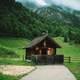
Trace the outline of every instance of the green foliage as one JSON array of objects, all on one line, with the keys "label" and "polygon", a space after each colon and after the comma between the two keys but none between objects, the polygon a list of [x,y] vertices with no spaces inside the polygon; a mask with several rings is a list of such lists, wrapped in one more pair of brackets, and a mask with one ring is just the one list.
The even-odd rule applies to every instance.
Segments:
[{"label": "green foliage", "polygon": [[18,55],[13,51],[4,47],[0,46],[0,57],[18,57]]},{"label": "green foliage", "polygon": [[0,80],[20,80],[16,77],[7,75],[4,75],[0,73]]},{"label": "green foliage", "polygon": [[57,54],[62,54],[66,57],[70,57],[68,56],[73,57],[79,57],[80,55],[80,45],[78,44],[74,44],[66,43],[64,42],[64,38],[62,37],[57,37],[54,39],[58,42],[57,43],[63,48],[57,49]]},{"label": "green foliage", "polygon": [[45,30],[46,30],[46,24],[42,23],[40,20],[38,15],[34,12],[30,11],[30,10],[25,8],[19,3],[14,3],[16,4],[11,6],[11,5],[6,6],[4,5],[5,6],[0,6],[0,35],[5,36],[11,36],[24,37],[28,37],[26,38],[31,39],[37,36],[41,35],[42,31]]},{"label": "green foliage", "polygon": [[0,45],[10,48],[18,48],[16,49],[21,48],[22,48],[28,44],[28,42],[31,42],[29,40],[25,38],[21,38],[11,37],[0,37]]},{"label": "green foliage", "polygon": [[0,65],[23,65],[32,66],[33,65],[31,61],[29,64],[29,62],[15,58],[11,59],[12,58],[0,58]]},{"label": "green foliage", "polygon": [[68,34],[66,32],[64,35],[64,42],[68,42]]},{"label": "green foliage", "polygon": [[[20,57],[21,59],[24,57],[25,54],[25,50],[23,49],[24,47],[27,46],[28,43],[31,42],[30,41],[24,38],[14,38],[14,37],[0,37],[0,48],[4,48],[7,49],[9,52],[13,52],[14,54],[11,55],[16,55],[16,57]],[[4,53],[6,58],[7,56],[6,54],[7,52],[5,52],[4,50],[2,50]],[[10,57],[11,57],[11,56]],[[15,56],[14,56],[15,57]]]},{"label": "green foliage", "polygon": [[70,63],[65,63],[65,64],[75,76],[77,79],[78,80],[80,80],[80,62],[74,62]]},{"label": "green foliage", "polygon": [[0,0],[0,5],[11,5],[15,3],[15,0],[2,0],[4,1]]},{"label": "green foliage", "polygon": [[73,41],[75,43],[80,44],[80,30],[75,28],[72,30],[70,29],[68,33],[68,35],[70,42]]},{"label": "green foliage", "polygon": [[56,23],[54,20],[54,22],[50,19],[46,20],[45,18],[38,15],[36,11],[34,12],[33,12],[30,10],[25,8],[19,3],[15,3],[15,5],[11,6],[4,6],[0,8],[0,35],[11,36],[24,37],[28,37],[26,38],[31,39],[35,37],[40,36],[43,31],[46,31],[44,32],[48,31],[51,36],[60,36],[62,34],[62,30],[60,26],[59,27],[59,22],[58,24],[56,20]]},{"label": "green foliage", "polygon": [[70,40],[70,42],[79,43],[80,43],[80,33],[79,35],[80,31],[80,17],[77,16],[77,14],[80,14],[80,12],[77,13],[77,11],[72,12],[72,13],[68,11],[68,12],[57,6],[54,5],[49,7],[44,7],[37,10],[36,12],[42,17],[44,17],[43,21],[44,20],[45,21],[43,22],[47,24],[49,28],[48,27],[49,34],[50,32],[52,36],[64,36],[64,41],[67,42]]}]

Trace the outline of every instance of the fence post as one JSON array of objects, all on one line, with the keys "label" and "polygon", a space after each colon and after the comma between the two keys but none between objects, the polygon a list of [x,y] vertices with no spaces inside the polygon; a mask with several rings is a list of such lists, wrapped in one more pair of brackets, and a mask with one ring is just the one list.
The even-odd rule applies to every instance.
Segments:
[{"label": "fence post", "polygon": [[69,64],[71,61],[71,57],[69,55]]}]

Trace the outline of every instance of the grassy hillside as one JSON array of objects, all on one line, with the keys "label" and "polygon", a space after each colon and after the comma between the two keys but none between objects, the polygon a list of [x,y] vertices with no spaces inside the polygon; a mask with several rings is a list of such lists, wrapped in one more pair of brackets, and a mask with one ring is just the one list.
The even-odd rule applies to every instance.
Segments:
[{"label": "grassy hillside", "polygon": [[20,80],[16,77],[6,75],[0,74],[0,80]]},{"label": "grassy hillside", "polygon": [[12,3],[8,3],[8,5],[4,5],[4,3],[4,2],[0,4],[3,4],[3,5],[0,5],[0,35],[3,36],[13,36],[26,37],[30,39],[40,34],[40,30],[41,32],[44,27],[42,26],[44,25],[39,19],[36,13],[31,11],[31,10],[24,8],[21,4],[17,2],[13,4]]},{"label": "grassy hillside", "polygon": [[[30,41],[26,39],[22,38],[18,38],[8,37],[0,37],[0,46],[3,47],[7,48],[8,49],[14,51],[12,52],[16,52],[16,54],[18,54],[22,59],[24,54],[25,54],[25,50],[22,49],[23,47],[27,45]],[[58,37],[54,38],[56,42],[58,42],[62,48],[61,48],[57,50],[57,54],[64,54],[64,56],[79,57],[80,57],[80,45],[77,45],[66,43],[63,42],[63,38],[61,37]],[[73,62],[69,63],[65,63],[66,66],[74,73],[77,78],[77,80],[80,80],[80,62]],[[28,64],[24,62],[18,61],[9,60],[5,59],[6,60],[0,60],[0,63],[3,64],[10,64],[23,65],[27,65],[25,64],[29,65]],[[3,80],[1,79],[5,80],[6,77],[6,80],[12,80],[13,77],[15,79],[13,80],[18,80],[18,78],[9,76],[6,76],[1,74],[0,76],[0,80]]]},{"label": "grassy hillside", "polygon": [[[50,33],[54,34],[52,33],[57,31],[56,30],[54,31],[50,31],[51,30],[53,29],[54,30],[52,27],[54,25],[48,25],[43,18],[44,17],[40,17],[37,13],[32,11],[27,8],[23,7],[20,3],[16,2],[16,4],[15,2],[13,6],[13,4],[5,5],[0,5],[0,36],[11,36],[24,37],[28,37],[26,38],[31,39],[37,36],[41,35],[41,33],[45,31],[45,32],[48,31],[52,32]],[[5,2],[1,3],[2,4]],[[56,35],[55,33],[54,35]]]},{"label": "grassy hillside", "polygon": [[[23,49],[22,48],[26,46],[28,44],[29,40],[23,38],[19,38],[7,37],[0,37],[0,48],[3,48],[8,49],[9,52],[10,50],[17,54],[18,56],[22,58],[23,55],[24,57],[25,50]],[[6,55],[6,54],[5,53],[5,55]]]},{"label": "grassy hillside", "polygon": [[[21,57],[24,55],[25,51],[25,50],[21,48],[25,47],[30,41],[27,39],[23,38],[19,38],[7,37],[0,37],[0,45],[1,47],[5,47],[5,48],[13,51]],[[54,38],[55,40],[62,48],[58,49],[57,50],[57,54],[65,54],[63,55],[67,57],[68,56],[75,57],[79,57],[80,55],[80,45],[75,44],[67,43],[64,42],[62,37],[58,37]]]},{"label": "grassy hillside", "polygon": [[80,57],[80,45],[78,44],[69,43],[65,43],[63,38],[61,37],[56,37],[58,38],[54,38],[57,42],[62,48],[58,49],[57,50],[57,54],[64,54],[65,57],[71,56],[72,57]]}]

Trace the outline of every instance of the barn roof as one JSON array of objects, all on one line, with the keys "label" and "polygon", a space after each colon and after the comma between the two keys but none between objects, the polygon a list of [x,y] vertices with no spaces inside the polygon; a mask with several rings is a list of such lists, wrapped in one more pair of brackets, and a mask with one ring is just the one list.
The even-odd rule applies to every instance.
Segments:
[{"label": "barn roof", "polygon": [[26,48],[30,48],[33,47],[39,43],[47,37],[51,40],[52,40],[52,41],[56,46],[56,48],[61,48],[61,46],[54,41],[56,40],[54,40],[48,36],[48,34],[41,36],[36,38],[32,40],[30,44],[28,44]]}]

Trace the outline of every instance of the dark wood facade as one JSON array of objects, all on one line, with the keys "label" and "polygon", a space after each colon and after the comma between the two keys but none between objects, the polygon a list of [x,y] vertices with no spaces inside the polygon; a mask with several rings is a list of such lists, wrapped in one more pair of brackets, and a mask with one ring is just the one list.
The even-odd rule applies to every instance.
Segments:
[{"label": "dark wood facade", "polygon": [[[42,62],[46,61],[53,58],[50,58],[56,56],[56,50],[57,48],[61,48],[55,41],[46,34],[46,35],[41,36],[35,39],[25,48],[26,50],[25,60],[26,59],[31,59],[31,56],[35,56],[36,59],[37,57],[37,61],[40,62],[40,60],[43,60]],[[42,59],[42,58],[43,58],[44,59]]]}]

